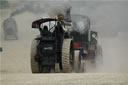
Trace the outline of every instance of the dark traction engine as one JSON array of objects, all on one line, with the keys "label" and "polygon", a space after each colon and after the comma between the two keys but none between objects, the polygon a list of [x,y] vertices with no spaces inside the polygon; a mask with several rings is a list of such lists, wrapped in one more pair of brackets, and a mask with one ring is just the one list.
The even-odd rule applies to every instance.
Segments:
[{"label": "dark traction engine", "polygon": [[[32,24],[32,28],[39,28],[40,32],[40,36],[34,39],[32,43],[31,50],[31,65],[32,73],[48,73],[52,71],[57,72],[62,72],[67,73],[72,72],[75,68],[79,68],[73,65],[79,65],[75,64],[79,62],[75,60],[74,62],[74,52],[73,39],[69,37],[64,37],[66,33],[62,30],[62,26],[61,26],[63,22],[59,20],[50,18],[44,18],[46,19],[41,19],[33,22]],[[42,30],[41,25],[42,23],[49,22],[49,25],[51,21],[55,21],[55,25],[54,26],[50,28],[50,24],[49,27],[49,31],[47,27],[46,25]],[[50,32],[51,28],[52,29],[54,28],[56,29],[52,32]],[[56,21],[58,26],[59,23],[58,29],[56,26]]]}]

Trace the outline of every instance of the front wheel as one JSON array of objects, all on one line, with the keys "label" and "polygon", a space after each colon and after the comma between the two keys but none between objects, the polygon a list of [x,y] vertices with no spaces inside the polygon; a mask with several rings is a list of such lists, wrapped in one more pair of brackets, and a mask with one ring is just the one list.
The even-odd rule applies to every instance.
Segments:
[{"label": "front wheel", "polygon": [[97,57],[96,58],[99,64],[100,62],[102,65],[103,61],[103,56],[102,49],[101,45],[99,45],[97,46],[96,55]]},{"label": "front wheel", "polygon": [[81,69],[81,62],[80,53],[79,49],[78,52],[76,49],[74,59],[74,71],[77,73],[79,73]]}]

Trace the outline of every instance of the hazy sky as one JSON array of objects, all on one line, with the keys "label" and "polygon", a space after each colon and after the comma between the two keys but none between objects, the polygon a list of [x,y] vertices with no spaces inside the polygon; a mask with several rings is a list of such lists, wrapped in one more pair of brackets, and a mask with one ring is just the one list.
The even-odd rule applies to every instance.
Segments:
[{"label": "hazy sky", "polygon": [[[18,0],[20,1],[13,0],[9,0],[12,5],[12,3],[19,4],[16,8],[18,9],[23,8],[23,9],[19,11],[23,11],[29,9],[28,11],[30,11],[34,13],[41,12],[41,16],[44,13],[51,11],[54,6],[61,5],[66,7],[67,4],[72,6],[71,14],[80,14],[85,15],[90,17],[91,21],[91,28],[99,32],[99,35],[107,37],[112,37],[117,36],[118,32],[128,32],[128,19],[127,14],[128,16],[128,9],[127,11],[128,5],[128,1],[124,0],[125,1],[119,0],[102,0],[104,1],[98,0],[54,0],[55,1],[53,2],[47,2],[49,1],[53,1],[53,0],[37,0],[37,1],[33,3],[27,2],[30,1],[34,1],[36,0]],[[38,7],[39,5],[41,8],[40,10]],[[64,5],[61,4],[65,3],[64,4]],[[36,2],[39,1],[41,2]],[[22,3],[20,2],[22,1]],[[52,12],[53,14],[53,11]]]},{"label": "hazy sky", "polygon": [[86,1],[78,2],[79,1],[71,3],[72,7],[72,11],[73,15],[74,13],[86,15],[90,17],[92,26],[91,24],[92,29],[96,30],[97,31],[103,36],[116,36],[118,32],[121,32],[128,31],[128,22],[127,24],[128,20],[127,14],[128,16],[128,9],[127,11],[128,6],[128,2],[126,1],[119,2],[115,1],[111,2],[107,1],[100,2],[102,1]]}]

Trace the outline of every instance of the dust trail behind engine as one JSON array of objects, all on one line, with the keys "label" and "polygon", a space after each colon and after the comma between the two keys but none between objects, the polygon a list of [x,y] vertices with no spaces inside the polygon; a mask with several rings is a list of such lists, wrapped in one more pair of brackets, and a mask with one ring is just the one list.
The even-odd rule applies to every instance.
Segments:
[{"label": "dust trail behind engine", "polygon": [[[42,17],[43,16],[55,16],[51,14],[53,12],[49,12],[39,16],[38,14],[36,15],[29,11],[25,11],[27,12],[24,12],[15,16],[14,19],[16,20],[18,31],[19,39],[17,40],[13,40],[5,41],[2,36],[2,42],[3,52],[0,54],[2,55],[1,58],[2,59],[1,63],[1,67],[0,72],[3,73],[31,73],[30,62],[30,49],[32,40],[35,36],[39,34],[38,29],[37,31],[32,29],[31,28],[31,23],[35,20]],[[127,45],[128,41],[127,36],[128,38],[127,31],[126,33],[122,32],[115,38],[104,38],[100,37],[99,39],[99,43],[102,45],[103,51],[103,64],[97,63],[96,65],[92,64],[91,65],[89,61],[88,60],[85,68],[87,68],[86,71],[87,72],[128,72],[127,62],[128,58],[127,51],[128,50]],[[1,26],[3,23],[0,22]],[[4,21],[5,20],[1,21],[4,22]],[[1,16],[4,17],[6,16]],[[3,32],[2,35],[4,34]],[[50,15],[47,15],[48,14]]]}]

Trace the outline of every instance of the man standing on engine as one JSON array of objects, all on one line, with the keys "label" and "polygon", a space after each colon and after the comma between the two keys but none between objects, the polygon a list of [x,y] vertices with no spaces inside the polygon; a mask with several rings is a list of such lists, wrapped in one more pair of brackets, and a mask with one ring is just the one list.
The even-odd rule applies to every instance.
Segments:
[{"label": "man standing on engine", "polygon": [[60,22],[57,22],[57,26],[55,28],[54,32],[53,32],[57,39],[57,50],[58,48],[57,52],[58,56],[57,54],[57,62],[60,63],[60,69],[62,69],[62,64],[60,60],[61,60],[61,53],[62,47],[64,36],[64,32],[63,27],[62,27]]}]

